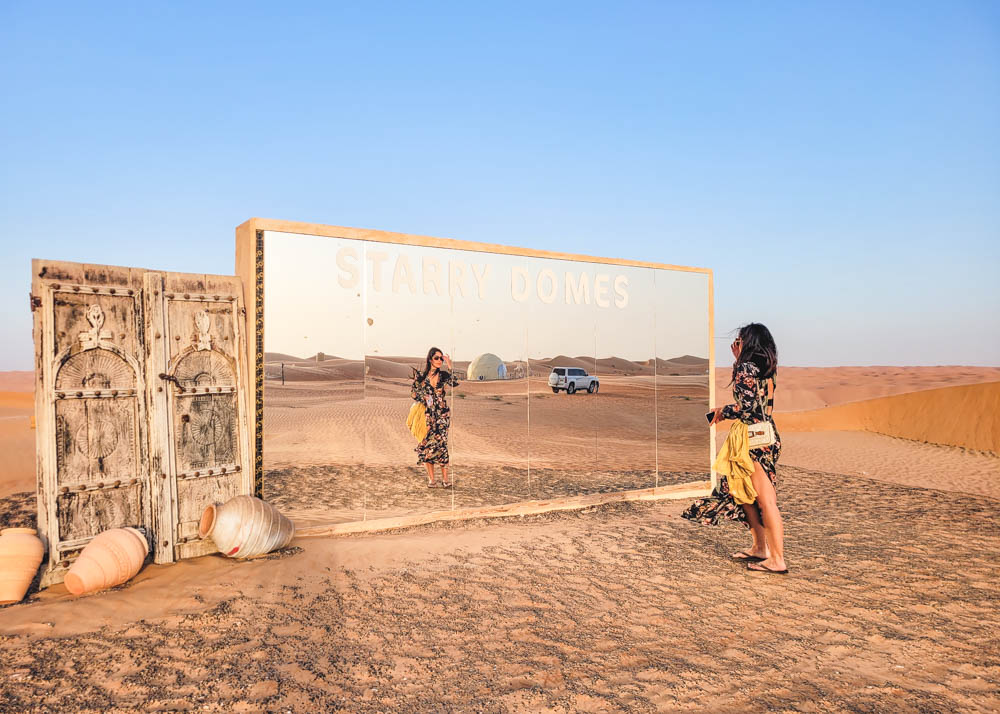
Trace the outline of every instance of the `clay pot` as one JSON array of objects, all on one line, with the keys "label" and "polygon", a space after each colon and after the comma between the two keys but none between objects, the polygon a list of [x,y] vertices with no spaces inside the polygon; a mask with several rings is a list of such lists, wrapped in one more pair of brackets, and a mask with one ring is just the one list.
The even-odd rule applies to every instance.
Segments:
[{"label": "clay pot", "polygon": [[16,603],[22,600],[35,575],[44,555],[44,547],[42,542],[36,535],[36,530],[32,528],[8,528],[0,531],[0,604]]},{"label": "clay pot", "polygon": [[135,528],[115,528],[100,533],[89,542],[66,574],[64,582],[71,594],[78,595],[112,587],[124,583],[136,575],[142,567],[149,550],[145,536]]},{"label": "clay pot", "polygon": [[285,546],[293,539],[295,529],[294,524],[273,506],[255,497],[240,494],[223,504],[212,504],[205,509],[199,527],[199,536],[204,539],[210,536],[223,554],[236,558],[247,558],[268,553]]}]

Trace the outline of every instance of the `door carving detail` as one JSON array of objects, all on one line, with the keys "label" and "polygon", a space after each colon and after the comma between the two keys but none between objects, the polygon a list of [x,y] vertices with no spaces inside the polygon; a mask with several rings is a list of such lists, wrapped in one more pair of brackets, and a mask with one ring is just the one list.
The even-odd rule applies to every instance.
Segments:
[{"label": "door carving detail", "polygon": [[211,325],[211,320],[208,312],[204,311],[196,312],[194,318],[196,329],[196,350],[210,350],[212,347],[212,339],[209,333]]},{"label": "door carving detail", "polygon": [[[174,407],[174,427],[177,438],[179,468],[183,471],[221,466],[234,462],[238,452],[236,440],[236,402],[234,373],[228,359],[218,352],[203,349],[200,342],[195,350],[184,355],[174,369],[175,385],[171,395]],[[207,317],[206,313],[197,313]]]}]

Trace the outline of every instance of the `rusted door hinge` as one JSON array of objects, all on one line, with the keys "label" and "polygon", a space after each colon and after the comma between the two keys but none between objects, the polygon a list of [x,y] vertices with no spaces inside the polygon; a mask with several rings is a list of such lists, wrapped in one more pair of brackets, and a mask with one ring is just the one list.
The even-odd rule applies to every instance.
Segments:
[{"label": "rusted door hinge", "polygon": [[29,302],[31,311],[33,312],[42,306],[42,301],[40,297],[37,297],[30,293],[29,294]]}]

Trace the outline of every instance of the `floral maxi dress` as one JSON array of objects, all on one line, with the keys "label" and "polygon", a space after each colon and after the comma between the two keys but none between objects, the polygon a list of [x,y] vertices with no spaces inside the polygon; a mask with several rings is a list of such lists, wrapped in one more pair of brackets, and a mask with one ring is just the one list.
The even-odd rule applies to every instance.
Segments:
[{"label": "floral maxi dress", "polygon": [[424,403],[426,407],[426,415],[428,430],[426,437],[416,446],[417,464],[426,463],[447,465],[449,461],[448,440],[448,433],[450,425],[450,409],[446,399],[445,386],[458,386],[460,380],[452,374],[443,372],[435,389],[428,379],[421,380],[418,374],[414,379],[411,391],[411,398],[415,401]]},{"label": "floral maxi dress", "polygon": [[[759,378],[760,370],[755,363],[747,361],[737,365],[733,388],[735,403],[724,407],[720,416],[724,419],[737,419],[747,424],[759,422],[765,417],[759,396],[765,381]],[[735,503],[730,493],[727,478],[719,478],[717,486],[710,496],[696,501],[682,513],[682,517],[708,524],[717,525],[724,519],[740,522],[749,527],[743,507]],[[766,447],[750,449],[749,454],[752,460],[760,464],[773,485],[776,481],[776,466],[781,450],[780,436],[775,426],[775,443]]]}]

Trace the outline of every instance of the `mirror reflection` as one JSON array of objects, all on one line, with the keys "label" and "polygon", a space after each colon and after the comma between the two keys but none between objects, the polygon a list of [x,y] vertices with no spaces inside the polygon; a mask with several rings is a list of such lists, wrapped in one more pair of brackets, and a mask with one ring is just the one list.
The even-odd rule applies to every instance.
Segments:
[{"label": "mirror reflection", "polygon": [[264,242],[267,289],[265,299],[264,462],[264,497],[301,525],[363,520],[365,510],[363,481],[367,439],[364,371],[362,291],[357,270],[364,242],[312,236],[286,236],[279,234]]},{"label": "mirror reflection", "polygon": [[516,287],[527,306],[530,405],[529,409],[530,485],[532,499],[547,499],[579,494],[594,489],[604,479],[596,470],[598,415],[596,408],[597,397],[601,387],[595,357],[597,309],[592,290],[596,266],[561,260],[532,258],[527,261],[527,269]]},{"label": "mirror reflection", "polygon": [[656,442],[655,345],[655,313],[651,308],[655,293],[652,269],[608,265],[609,282],[618,289],[617,293],[598,307],[596,328],[597,364],[601,385],[595,410],[598,427],[598,458],[594,469],[604,476],[599,490],[615,491],[650,488],[657,485]]},{"label": "mirror reflection", "polygon": [[703,417],[708,408],[709,282],[705,273],[394,243],[268,232],[264,236],[265,289],[264,496],[301,524],[367,520],[703,481],[708,479],[709,431]]},{"label": "mirror reflection", "polygon": [[709,479],[709,463],[712,457],[705,414],[709,409],[709,324],[708,319],[709,283],[707,274],[692,272],[656,270],[654,274],[655,298],[653,304],[656,317],[656,417],[657,485],[664,486],[705,480]]},{"label": "mirror reflection", "polygon": [[[370,242],[366,244],[364,269],[365,321],[365,404],[366,408],[365,499],[366,520],[453,509],[453,493],[442,485],[445,476],[450,480],[452,428],[451,409],[454,399],[454,370],[447,367],[453,350],[453,322],[451,284],[456,283],[450,250]],[[406,424],[412,405],[419,404],[429,429],[418,441]],[[427,466],[433,466],[435,488],[429,488],[430,476]]]},{"label": "mirror reflection", "polygon": [[467,251],[452,251],[456,259],[466,266],[469,279],[464,289],[455,289],[453,297],[455,372],[461,381],[455,389],[452,404],[452,470],[456,508],[472,508],[524,501],[529,498],[528,366],[526,348],[526,303],[511,299],[511,276],[523,274],[525,261],[522,257]]}]

